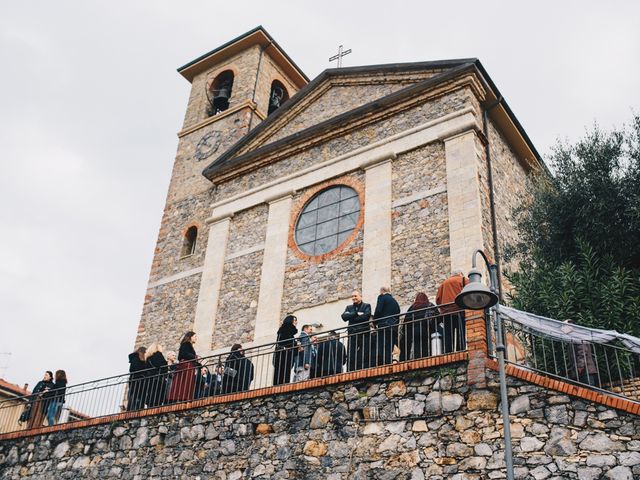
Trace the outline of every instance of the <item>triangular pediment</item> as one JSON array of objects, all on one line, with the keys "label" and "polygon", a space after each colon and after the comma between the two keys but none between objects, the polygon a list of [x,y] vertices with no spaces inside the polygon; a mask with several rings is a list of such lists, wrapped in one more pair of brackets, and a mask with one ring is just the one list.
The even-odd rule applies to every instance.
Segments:
[{"label": "triangular pediment", "polygon": [[255,128],[204,169],[203,175],[211,181],[233,177],[295,150],[316,143],[393,114],[418,102],[430,95],[438,95],[447,90],[465,85],[471,86],[480,101],[495,101],[491,114],[497,124],[507,135],[511,144],[529,164],[544,165],[524,130],[477,58],[419,63],[383,65],[326,70]]},{"label": "triangular pediment", "polygon": [[326,70],[303,88],[292,98],[209,166],[205,171],[218,170],[222,165],[230,163],[234,158],[243,156],[268,145],[292,136],[296,136],[309,129],[365,105],[374,103],[458,67],[471,64],[474,59],[403,64],[379,65]]}]

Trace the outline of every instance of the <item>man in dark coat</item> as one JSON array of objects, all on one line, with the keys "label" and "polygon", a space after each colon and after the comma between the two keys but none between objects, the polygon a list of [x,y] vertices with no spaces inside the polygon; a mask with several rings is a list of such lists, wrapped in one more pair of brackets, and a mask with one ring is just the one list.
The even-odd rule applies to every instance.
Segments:
[{"label": "man in dark coat", "polygon": [[378,365],[391,364],[393,360],[393,348],[397,343],[397,335],[399,320],[400,308],[398,303],[391,294],[389,288],[382,286],[380,290],[374,314],[374,321],[377,331],[376,333],[377,343]]},{"label": "man in dark coat", "polygon": [[339,336],[336,331],[331,331],[329,337],[320,342],[317,347],[317,356],[315,377],[322,377],[342,373],[342,368],[347,359],[345,346],[339,340]]},{"label": "man in dark coat", "polygon": [[370,351],[371,343],[370,326],[369,322],[371,315],[371,306],[363,301],[360,291],[352,291],[352,304],[347,306],[341,316],[343,321],[348,322],[348,332],[349,336],[348,347],[347,371],[352,371],[370,367]]}]

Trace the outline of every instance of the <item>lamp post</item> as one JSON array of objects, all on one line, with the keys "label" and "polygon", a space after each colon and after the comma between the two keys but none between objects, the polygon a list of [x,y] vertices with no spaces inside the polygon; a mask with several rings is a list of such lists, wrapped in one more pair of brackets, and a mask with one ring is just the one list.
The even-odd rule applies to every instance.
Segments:
[{"label": "lamp post", "polygon": [[[503,420],[505,460],[507,479],[514,480],[513,465],[513,457],[511,439],[509,413],[504,359],[505,355],[505,348],[502,331],[502,324],[498,294],[497,265],[490,262],[483,250],[476,250],[472,257],[472,268],[469,274],[469,282],[457,296],[455,302],[460,308],[474,310],[483,310],[491,307],[495,319],[496,337],[496,348],[499,366],[499,378],[501,398],[501,407]],[[476,267],[476,261],[477,253],[481,255],[489,272],[490,289],[481,282],[482,274]]]}]

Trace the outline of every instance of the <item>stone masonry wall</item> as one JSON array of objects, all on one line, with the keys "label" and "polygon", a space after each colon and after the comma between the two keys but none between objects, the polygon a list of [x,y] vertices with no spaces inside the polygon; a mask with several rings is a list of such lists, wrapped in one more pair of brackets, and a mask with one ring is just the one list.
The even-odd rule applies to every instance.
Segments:
[{"label": "stone masonry wall", "polygon": [[[500,250],[503,257],[507,246],[515,243],[518,239],[515,220],[512,211],[530,198],[529,189],[531,180],[530,173],[510,147],[500,132],[495,127],[492,122],[489,122],[489,135],[493,172],[496,209],[496,217]],[[507,269],[517,266],[503,263],[502,268]]]},{"label": "stone masonry wall", "polygon": [[[517,265],[504,262],[506,247],[515,243],[518,239],[515,221],[512,214],[514,209],[519,206],[529,198],[530,174],[528,170],[508,144],[498,129],[489,120],[489,138],[492,164],[498,238],[503,270],[515,269]],[[493,255],[493,241],[490,210],[488,175],[486,160],[485,148],[477,137],[478,151],[482,153],[479,159],[478,172],[481,188],[480,192],[482,205],[484,247]]]},{"label": "stone masonry wall", "polygon": [[[439,283],[446,277],[450,270],[449,257],[449,230],[446,189],[441,192],[392,209],[392,292],[401,305],[410,305],[419,291],[423,291],[427,293],[431,301],[435,303],[435,294]],[[398,157],[393,163],[392,201],[398,201],[423,191],[446,187],[446,161],[444,147],[440,141],[406,153]]]},{"label": "stone masonry wall", "polygon": [[260,280],[263,255],[263,250],[228,260],[225,264],[219,299],[219,309],[216,316],[216,321],[211,344],[213,349],[229,348],[235,343],[245,343],[253,340],[258,301]]},{"label": "stone masonry wall", "polygon": [[400,113],[391,118],[378,121],[354,131],[321,143],[257,170],[249,172],[240,177],[218,184],[216,192],[216,201],[223,200],[239,193],[259,186],[273,180],[296,172],[313,165],[349,152],[356,149],[384,139],[398,133],[464,108],[469,105],[473,94],[469,88],[463,88]]},{"label": "stone masonry wall", "polygon": [[254,248],[263,248],[265,239],[268,214],[268,207],[265,203],[234,215],[230,227],[227,255],[232,257],[225,262],[215,329],[213,333],[212,344],[213,349],[228,347],[235,343],[243,343],[252,341],[258,302],[260,280],[263,255],[263,250],[248,252]]},{"label": "stone masonry wall", "polygon": [[383,74],[373,75],[367,79],[360,77],[349,79],[349,77],[331,80],[332,86],[317,99],[290,121],[284,127],[269,138],[269,142],[285,137],[340,114],[361,106],[374,100],[383,97],[408,86],[433,76],[435,72],[416,72],[409,74],[397,74],[387,75]]},{"label": "stone masonry wall", "polygon": [[136,342],[136,346],[148,346],[152,343],[160,343],[167,350],[178,350],[180,340],[185,332],[193,328],[193,313],[198,300],[199,287],[201,275],[197,274],[149,289],[145,297],[142,315],[143,321],[140,325]]},{"label": "stone masonry wall", "polygon": [[[0,476],[4,479],[149,478],[237,480],[245,478],[266,479],[341,479],[472,480],[505,478],[497,384],[491,378],[487,389],[475,390],[467,387],[464,363],[443,368],[372,379],[174,413],[8,441],[0,441]],[[640,418],[510,379],[511,422],[516,479],[602,479],[629,480],[640,476]]]}]

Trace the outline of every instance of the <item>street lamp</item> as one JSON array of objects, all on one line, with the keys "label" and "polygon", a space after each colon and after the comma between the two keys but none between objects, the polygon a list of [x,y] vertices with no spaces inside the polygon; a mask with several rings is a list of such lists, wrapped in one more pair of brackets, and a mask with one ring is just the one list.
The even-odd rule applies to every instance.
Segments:
[{"label": "street lamp", "polygon": [[[498,295],[497,265],[490,262],[483,250],[476,250],[472,257],[472,268],[469,274],[469,282],[455,299],[455,303],[462,309],[479,310],[491,308],[495,319],[496,337],[496,349],[498,358],[502,416],[503,420],[506,470],[508,480],[514,480],[513,465],[513,457],[511,441],[509,413],[504,359],[505,349],[502,332],[502,325]],[[481,255],[489,272],[490,288],[482,283],[482,274],[476,267],[476,261],[477,253]]]}]

